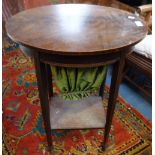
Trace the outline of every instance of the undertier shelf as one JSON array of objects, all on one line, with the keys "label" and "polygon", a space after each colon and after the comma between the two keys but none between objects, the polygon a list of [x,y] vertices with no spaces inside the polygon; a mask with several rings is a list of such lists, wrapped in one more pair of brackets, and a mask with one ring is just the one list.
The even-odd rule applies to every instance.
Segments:
[{"label": "undertier shelf", "polygon": [[97,128],[104,128],[106,120],[105,117],[106,116],[102,101],[102,98],[98,96],[93,96],[87,97],[81,100],[75,101],[66,101],[61,98],[57,96],[56,97],[52,97],[50,107],[50,113],[51,129],[78,129]]}]

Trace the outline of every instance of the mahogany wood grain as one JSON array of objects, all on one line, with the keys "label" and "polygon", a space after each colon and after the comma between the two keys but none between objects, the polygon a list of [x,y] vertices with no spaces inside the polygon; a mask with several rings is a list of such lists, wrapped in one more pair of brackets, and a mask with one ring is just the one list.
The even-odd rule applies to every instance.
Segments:
[{"label": "mahogany wood grain", "polygon": [[[25,46],[32,47],[38,49],[42,49],[49,53],[71,54],[75,55],[82,54],[94,54],[108,52],[116,52],[121,49],[129,45],[132,45],[140,41],[146,34],[145,26],[140,27],[136,26],[135,21],[139,21],[146,25],[140,18],[133,14],[120,10],[113,8],[101,6],[94,5],[78,4],[62,4],[60,5],[55,5],[40,7],[21,12],[12,17],[7,23],[6,26],[8,34],[12,39],[21,44]],[[128,18],[128,16],[134,16],[134,20]]]},{"label": "mahogany wood grain", "polygon": [[125,55],[123,52],[120,58],[120,61],[116,62],[113,66],[113,68],[111,82],[109,96],[108,106],[107,110],[106,123],[105,128],[104,139],[102,147],[102,150],[105,150],[106,146],[106,143],[108,139],[108,137],[110,130],[112,122],[112,120],[114,113],[116,102],[117,97],[119,88],[119,83],[120,85],[122,71],[124,67],[125,61]]},{"label": "mahogany wood grain", "polygon": [[[125,57],[132,49],[133,45],[134,45],[144,38],[147,32],[146,26],[142,19],[130,13],[116,9],[102,6],[81,4],[64,4],[62,5],[57,5],[35,8],[20,13],[14,16],[7,22],[6,26],[8,35],[16,42],[20,44],[20,48],[31,57],[34,59],[35,65],[42,111],[45,127],[47,137],[48,145],[51,151],[52,145],[49,110],[49,97],[52,96],[52,89],[48,86],[52,84],[52,76],[49,64],[52,65],[67,67],[89,67],[102,66],[106,64],[113,64],[114,67],[111,81],[110,94],[106,119],[106,123],[104,136],[104,140],[102,144],[102,148],[105,149],[105,145],[107,141],[113,117],[116,99],[121,78],[121,74],[125,58]],[[100,96],[103,96],[103,86],[100,86]],[[142,26],[137,26],[135,21],[141,22]],[[105,81],[102,82],[104,86]]]},{"label": "mahogany wood grain", "polygon": [[41,106],[43,117],[45,128],[47,139],[47,143],[48,141],[49,148],[48,148],[51,153],[53,147],[52,142],[51,136],[52,134],[51,135],[50,120],[50,111],[49,98],[48,94],[49,96],[48,82],[47,78],[48,79],[47,75],[48,75],[46,71],[46,64],[40,62],[40,57],[39,53],[36,52],[34,56],[34,61],[36,69],[37,80],[38,84],[39,94]]},{"label": "mahogany wood grain", "polygon": [[52,79],[51,66],[48,64],[46,64],[47,80],[48,86],[49,97],[52,97],[53,95],[53,88]]}]

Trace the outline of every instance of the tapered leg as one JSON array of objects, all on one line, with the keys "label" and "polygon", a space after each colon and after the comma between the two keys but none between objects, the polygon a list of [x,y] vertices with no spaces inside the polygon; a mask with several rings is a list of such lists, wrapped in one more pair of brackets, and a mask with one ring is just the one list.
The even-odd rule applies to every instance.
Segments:
[{"label": "tapered leg", "polygon": [[52,79],[51,66],[48,64],[46,64],[47,80],[48,86],[49,97],[52,97],[53,95],[53,90]]},{"label": "tapered leg", "polygon": [[122,54],[122,55],[119,61],[113,64],[113,68],[111,80],[111,85],[110,87],[109,98],[107,111],[106,122],[104,136],[104,140],[101,146],[103,151],[104,151],[106,146],[106,142],[107,142],[110,130],[112,122],[112,120],[113,116],[116,103],[117,96],[118,94],[119,86],[121,79],[121,75],[124,65],[125,57],[126,56]]},{"label": "tapered leg", "polygon": [[100,87],[99,94],[99,96],[103,97],[102,98],[103,101],[104,93],[105,84],[107,73],[107,68],[106,70],[105,76]]},{"label": "tapered leg", "polygon": [[38,84],[39,93],[41,106],[42,112],[45,128],[47,139],[48,144],[49,148],[49,151],[52,151],[52,143],[51,134],[50,117],[49,101],[48,96],[48,88],[47,77],[46,68],[46,64],[45,64],[41,62],[40,63],[39,57],[39,53],[36,52],[35,55],[35,59],[34,59],[35,61],[36,73]]}]

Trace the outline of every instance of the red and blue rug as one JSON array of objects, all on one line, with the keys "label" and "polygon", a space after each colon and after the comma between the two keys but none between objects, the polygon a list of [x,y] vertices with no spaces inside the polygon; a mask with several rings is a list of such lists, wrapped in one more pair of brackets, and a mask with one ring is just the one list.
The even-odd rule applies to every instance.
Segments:
[{"label": "red and blue rug", "polygon": [[[15,45],[10,51],[8,46],[3,53],[3,155],[46,155],[51,154],[46,151],[47,145],[44,128],[40,106],[40,101],[39,101],[36,77],[34,67],[30,59],[23,55],[21,51]],[[103,129],[77,130],[54,130],[52,136],[54,140],[54,155],[130,155],[134,154],[145,155],[151,155],[151,140],[152,136],[151,132],[152,130],[151,123],[144,118],[143,116],[127,103],[120,97],[118,97],[116,107],[115,114],[113,119],[113,123],[111,128],[107,150],[104,152],[102,152],[99,146],[102,140],[104,131]],[[107,105],[108,95],[108,87],[105,94],[104,105]],[[55,84],[54,89],[55,94],[59,93]]]}]

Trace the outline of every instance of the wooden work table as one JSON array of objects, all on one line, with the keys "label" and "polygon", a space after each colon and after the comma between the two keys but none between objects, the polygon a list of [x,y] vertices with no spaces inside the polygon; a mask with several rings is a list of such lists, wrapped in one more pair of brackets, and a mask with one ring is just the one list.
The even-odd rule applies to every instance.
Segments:
[{"label": "wooden work table", "polygon": [[[121,79],[121,75],[126,55],[131,51],[133,46],[145,37],[147,32],[145,24],[140,18],[130,13],[113,8],[95,5],[79,4],[63,4],[61,5],[54,5],[36,8],[21,12],[10,18],[6,25],[7,32],[12,40],[20,44],[20,48],[34,59],[40,97],[40,100],[47,138],[50,150],[52,148],[51,129],[52,128],[50,116],[50,112],[52,108],[49,98],[53,96],[51,87],[49,87],[52,83],[52,79],[50,65],[68,67],[99,67],[108,64],[113,64],[113,68],[111,84],[110,88],[108,105],[105,125],[104,140],[102,144],[104,150],[107,141],[111,125],[114,112],[116,99],[118,94],[119,84]],[[103,98],[103,86],[101,86],[99,94]],[[57,126],[53,127],[57,129]]]}]

